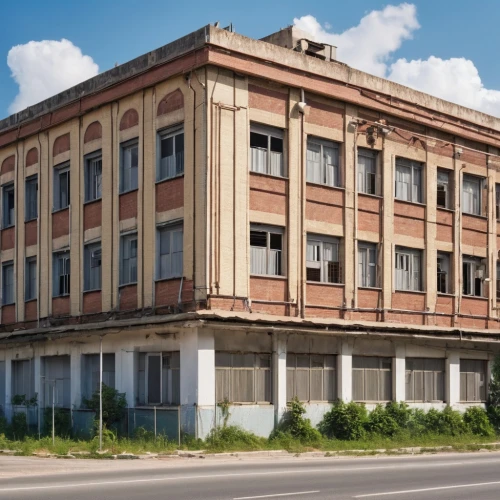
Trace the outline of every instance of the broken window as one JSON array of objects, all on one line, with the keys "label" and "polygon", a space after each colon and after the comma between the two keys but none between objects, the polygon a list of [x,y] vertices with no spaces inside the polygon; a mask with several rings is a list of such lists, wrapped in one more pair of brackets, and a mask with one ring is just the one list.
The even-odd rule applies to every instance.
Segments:
[{"label": "broken window", "polygon": [[53,259],[53,296],[56,297],[70,294],[70,251],[55,253]]},{"label": "broken window", "polygon": [[442,169],[437,169],[437,206],[443,208],[450,208],[451,203],[450,182],[450,172],[446,170]]},{"label": "broken window", "polygon": [[15,225],[15,198],[14,185],[12,182],[11,184],[4,186],[2,190],[3,200],[3,228],[7,228]]},{"label": "broken window", "polygon": [[463,295],[480,297],[483,296],[483,281],[485,277],[485,273],[486,267],[480,258],[463,255],[462,269],[463,275],[462,277]]},{"label": "broken window", "polygon": [[265,226],[256,225],[252,225],[250,229],[250,270],[251,274],[280,276],[282,273],[282,251],[283,229]]},{"label": "broken window", "polygon": [[450,293],[450,255],[445,253],[440,252],[437,256],[437,292],[447,294],[445,293]]},{"label": "broken window", "polygon": [[312,235],[308,234],[307,239],[306,264],[307,281],[331,283],[342,283],[342,275],[339,254],[339,249],[340,243],[339,239],[316,235]]},{"label": "broken window", "polygon": [[102,198],[102,156],[100,152],[87,156],[85,159],[85,202],[96,200]]},{"label": "broken window", "polygon": [[97,290],[101,290],[101,279],[102,257],[101,242],[97,243],[89,244],[84,247],[84,291]]},{"label": "broken window", "polygon": [[392,358],[352,356],[352,388],[354,401],[390,401],[392,398]]}]

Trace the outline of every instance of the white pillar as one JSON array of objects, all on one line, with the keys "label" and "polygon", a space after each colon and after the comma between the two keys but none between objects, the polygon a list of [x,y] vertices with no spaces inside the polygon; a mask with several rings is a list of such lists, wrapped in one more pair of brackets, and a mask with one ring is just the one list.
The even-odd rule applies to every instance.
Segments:
[{"label": "white pillar", "polygon": [[338,388],[337,386],[338,394],[338,399],[347,402],[352,401],[352,363],[353,341],[349,339],[342,339],[339,344],[340,346],[339,353],[337,358]]},{"label": "white pillar", "polygon": [[123,349],[119,349],[115,354],[115,386],[119,393],[125,393],[128,407],[135,407],[135,374],[137,373],[135,361],[137,357],[135,351],[127,351]]},{"label": "white pillar", "polygon": [[215,397],[215,344],[213,332],[193,328],[183,332],[180,341],[180,388],[181,410],[181,427],[184,432],[202,438],[206,437],[214,425],[216,404]]},{"label": "white pillar", "polygon": [[[79,348],[72,345],[70,353],[70,403],[72,408],[79,408],[81,405],[81,388],[83,379],[81,353]],[[36,376],[36,369],[35,374]]]},{"label": "white pillar", "polygon": [[405,358],[406,354],[406,350],[404,345],[395,345],[395,355],[392,362],[392,367],[393,373],[392,377],[393,383],[393,400],[397,402],[406,401],[406,362]]},{"label": "white pillar", "polygon": [[458,352],[448,352],[446,362],[446,402],[451,406],[456,405],[460,400],[460,357]]},{"label": "white pillar", "polygon": [[273,401],[275,416],[275,425],[277,425],[281,420],[286,410],[287,404],[287,370],[286,365],[287,349],[286,336],[284,335],[275,334],[273,338],[273,361],[272,366],[274,374],[273,379]]}]

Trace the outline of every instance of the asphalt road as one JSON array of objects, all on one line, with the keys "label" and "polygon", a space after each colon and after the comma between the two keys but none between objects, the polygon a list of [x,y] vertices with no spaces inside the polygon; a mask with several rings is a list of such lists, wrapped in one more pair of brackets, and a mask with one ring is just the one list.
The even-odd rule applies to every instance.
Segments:
[{"label": "asphalt road", "polygon": [[354,499],[407,500],[452,499],[500,500],[500,453],[477,453],[405,457],[299,459],[301,458],[249,460],[190,460],[179,464],[160,460],[136,461],[132,462],[114,461],[111,465],[102,461],[88,461],[72,460],[71,466],[55,460],[26,459],[11,457],[0,457],[0,499],[101,500],[127,499],[228,500],[289,499],[293,500]]}]

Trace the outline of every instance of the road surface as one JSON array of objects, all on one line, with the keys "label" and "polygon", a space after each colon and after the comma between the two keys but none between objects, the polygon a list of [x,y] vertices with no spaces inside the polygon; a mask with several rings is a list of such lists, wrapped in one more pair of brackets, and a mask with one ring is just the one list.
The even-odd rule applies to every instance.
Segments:
[{"label": "road surface", "polygon": [[500,500],[500,453],[475,453],[404,457],[338,458],[304,459],[300,458],[233,459],[229,460],[212,459],[109,461],[29,459],[20,457],[0,457],[0,499],[87,500],[165,499],[186,500],[257,500],[261,499],[294,500],[354,499],[395,500],[453,499]]}]

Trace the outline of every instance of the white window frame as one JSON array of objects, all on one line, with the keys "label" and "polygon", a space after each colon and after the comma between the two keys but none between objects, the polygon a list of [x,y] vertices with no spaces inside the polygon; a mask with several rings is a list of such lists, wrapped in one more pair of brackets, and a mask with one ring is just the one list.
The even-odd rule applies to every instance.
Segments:
[{"label": "white window frame", "polygon": [[[181,124],[158,131],[157,136],[157,161],[156,180],[159,182],[184,175],[184,153],[185,149],[184,126]],[[162,141],[167,140],[172,138],[173,148],[173,155],[164,157],[162,157]],[[182,135],[182,151],[178,141]],[[174,160],[169,160],[170,157]],[[179,145],[179,152],[177,149]]]},{"label": "white window frame", "polygon": [[[307,234],[306,261],[306,276],[308,269],[320,269],[320,277],[319,281],[310,279],[307,276],[307,281],[313,283],[328,283],[343,284],[342,266],[340,261],[341,239],[313,234]],[[332,259],[328,259],[328,253]]]},{"label": "white window frame", "polygon": [[[307,147],[306,176],[307,182],[335,187],[342,187],[340,163],[340,144],[313,136],[307,136]],[[332,163],[327,163],[325,148],[331,150],[332,154]],[[313,159],[312,154],[319,154],[319,163]]]},{"label": "white window frame", "polygon": [[[358,156],[357,167],[358,167],[357,178],[357,192],[360,193],[377,196],[379,193],[377,178],[378,170],[378,151],[364,148],[358,148],[357,152]],[[359,160],[363,158],[363,162]]]},{"label": "white window frame", "polygon": [[[53,255],[53,297],[70,296],[71,269],[70,251],[64,251],[62,252],[55,252]],[[63,273],[59,274],[60,262],[62,260]],[[63,285],[61,288],[61,277]]]},{"label": "white window frame", "polygon": [[[422,163],[408,159],[400,157],[396,158],[395,173],[395,199],[408,202],[423,204],[424,169],[424,165]],[[405,183],[403,176],[404,175],[408,176]]]},{"label": "white window frame", "polygon": [[[449,170],[438,168],[437,171],[437,187],[436,185],[437,192],[436,203],[438,208],[442,208],[449,209],[451,204],[450,195],[451,195],[450,182],[450,177],[451,173]],[[439,204],[439,193],[442,192],[444,197],[444,206]]]},{"label": "white window frame", "polygon": [[[275,276],[283,276],[285,267],[284,258],[284,230],[280,227],[255,224],[250,224],[250,240],[252,232],[266,233],[266,247],[254,245],[250,244],[250,274],[254,275]],[[281,249],[275,249],[271,248],[271,237],[277,235],[281,237]],[[259,272],[258,259],[265,261],[263,262],[266,272]],[[279,266],[278,272],[273,271]],[[259,258],[259,253],[261,254]]]},{"label": "white window frame", "polygon": [[466,174],[464,174],[462,181],[462,213],[472,215],[482,215],[482,191],[484,184],[484,178]]},{"label": "white window frame", "polygon": [[[171,223],[157,227],[156,264],[156,280],[179,278],[183,276],[183,221]],[[167,241],[163,241],[164,234],[168,236]],[[164,242],[168,246],[164,249]],[[174,262],[177,262],[177,268]]]},{"label": "white window frame", "polygon": [[15,284],[14,261],[10,261],[2,263],[2,306],[8,305],[15,304]]},{"label": "white window frame", "polygon": [[101,199],[102,197],[102,152],[98,151],[90,154],[85,157],[85,203]]},{"label": "white window frame", "polygon": [[25,221],[37,220],[38,216],[38,176],[36,174],[25,179]]},{"label": "white window frame", "polygon": [[[484,297],[485,295],[484,278],[486,274],[486,266],[480,258],[464,255],[462,258],[462,296]],[[478,295],[477,292],[476,286],[480,286],[480,292]]]},{"label": "white window frame", "polygon": [[27,257],[25,260],[25,301],[37,299],[37,257]]},{"label": "white window frame", "polygon": [[394,281],[394,289],[397,291],[423,291],[423,254],[422,250],[408,248],[397,246],[395,248]]},{"label": "white window frame", "polygon": [[[122,285],[137,284],[138,254],[138,236],[136,232],[132,233],[122,234],[120,240],[120,286]],[[135,280],[131,279],[134,277],[132,271],[134,267],[133,262],[135,261]],[[133,247],[132,242],[135,241],[135,256],[133,255]],[[126,252],[126,245],[130,245]],[[127,269],[125,269],[125,265],[127,262]]]},{"label": "white window frame", "polygon": [[373,243],[359,241],[358,244],[358,267],[359,277],[358,279],[359,287],[368,288],[375,288],[379,287],[378,278],[378,251],[377,244]]},{"label": "white window frame", "polygon": [[[286,177],[285,164],[285,147],[284,134],[283,130],[271,127],[255,124],[251,124],[250,129],[250,156],[249,163],[251,172],[259,173],[269,175],[276,177]],[[258,134],[267,137],[267,148],[257,147],[251,145],[251,134]],[[282,147],[282,152],[272,150],[272,139],[277,139],[281,141]],[[280,159],[278,167],[273,160]],[[281,153],[281,157],[277,156]]]},{"label": "white window frame", "polygon": [[[70,188],[71,187],[70,180],[70,167],[69,162],[55,167],[54,166],[53,199],[53,211],[64,210],[70,206],[71,193]],[[66,200],[64,200],[63,192],[62,189],[65,185],[66,193]]]},{"label": "white window frame", "polygon": [[85,245],[84,250],[84,291],[94,291],[101,290],[102,284],[102,253],[101,242],[96,242]]},{"label": "white window frame", "polygon": [[[137,138],[120,144],[120,183],[119,181],[120,189],[119,194],[124,194],[138,189],[139,155],[139,142]],[[137,165],[132,165],[132,157],[133,159],[132,150],[137,148]],[[130,155],[130,165],[126,164]]]},{"label": "white window frame", "polygon": [[[15,226],[15,208],[16,204],[15,199],[15,190],[14,183],[12,182],[2,186],[3,215],[2,220],[2,228],[7,228]],[[9,203],[9,199],[12,199],[12,207],[10,207]]]},{"label": "white window frame", "polygon": [[[450,287],[451,279],[451,275],[450,271],[451,267],[451,254],[443,252],[437,252],[437,280],[436,289],[438,294],[449,294],[451,289]],[[440,276],[444,277],[444,290],[440,289]]]}]

